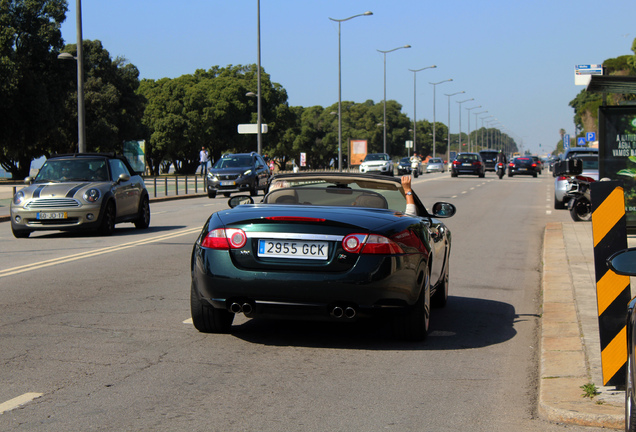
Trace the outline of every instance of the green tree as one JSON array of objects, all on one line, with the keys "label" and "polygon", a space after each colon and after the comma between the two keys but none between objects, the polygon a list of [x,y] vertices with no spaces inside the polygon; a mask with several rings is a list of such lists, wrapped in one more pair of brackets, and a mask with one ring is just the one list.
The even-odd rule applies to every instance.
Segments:
[{"label": "green tree", "polygon": [[51,136],[63,114],[64,99],[59,86],[60,72],[57,55],[63,45],[60,28],[67,11],[67,2],[63,0],[0,0],[0,147],[2,151],[0,155],[0,165],[15,178],[24,178],[29,174],[31,161],[46,154]]}]

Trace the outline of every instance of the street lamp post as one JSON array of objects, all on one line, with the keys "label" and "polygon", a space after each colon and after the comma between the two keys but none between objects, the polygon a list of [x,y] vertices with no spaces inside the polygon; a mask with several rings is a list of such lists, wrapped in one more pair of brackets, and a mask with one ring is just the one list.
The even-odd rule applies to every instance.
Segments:
[{"label": "street lamp post", "polygon": [[478,143],[477,139],[478,127],[477,121],[478,123],[478,116],[481,114],[489,112],[486,110],[484,111],[474,113],[475,117],[475,130],[476,136],[475,138],[473,147],[474,147],[473,151],[478,151]]},{"label": "street lamp post", "polygon": [[456,95],[465,93],[465,91],[462,91],[450,94],[445,94],[448,98],[448,117],[447,138],[447,162],[450,162],[450,149],[451,145],[450,130],[450,99],[451,97]]},{"label": "street lamp post", "polygon": [[407,48],[411,48],[409,44],[389,50],[384,51],[382,50],[377,50],[378,52],[383,53],[384,61],[384,83],[383,116],[383,152],[386,153],[386,94],[386,54],[400,49]]},{"label": "street lamp post", "polygon": [[341,98],[341,23],[348,20],[352,19],[356,17],[363,16],[373,15],[373,13],[369,11],[362,14],[358,14],[344,19],[340,19],[328,18],[333,21],[338,22],[338,170],[342,172],[342,141]]},{"label": "street lamp post", "polygon": [[462,134],[461,125],[461,105],[466,102],[473,101],[474,99],[475,98],[471,98],[463,101],[456,101],[459,105],[459,129],[458,148],[458,153],[462,152],[461,151],[462,144],[461,143],[461,132]]},{"label": "street lamp post", "polygon": [[475,106],[477,107],[466,108],[468,112],[468,122],[467,120],[468,126],[468,137],[467,135],[468,143],[468,148],[472,153],[472,146],[470,136],[470,111],[473,109],[481,108],[483,106]]},{"label": "street lamp post", "polygon": [[435,116],[436,108],[436,86],[443,83],[453,81],[453,79],[448,79],[435,83],[430,83],[429,81],[429,84],[433,85],[434,92],[432,93],[434,94],[433,101],[433,152],[432,157],[436,157],[436,120]]},{"label": "street lamp post", "polygon": [[414,125],[413,130],[413,148],[414,154],[416,151],[416,73],[423,70],[431,68],[436,68],[437,66],[435,65],[431,65],[433,66],[425,67],[420,69],[414,70],[410,69],[408,70],[414,73],[414,117],[413,121]]},{"label": "street lamp post", "polygon": [[62,53],[58,55],[58,59],[75,59],[77,63],[77,99],[78,121],[78,153],[86,153],[86,144],[85,140],[86,136],[85,129],[85,114],[84,81],[83,58],[83,45],[81,4],[81,0],[76,0],[76,22],[77,44],[77,56],[75,57],[68,53]]},{"label": "street lamp post", "polygon": [[262,148],[262,135],[261,98],[262,93],[261,90],[261,51],[260,28],[260,0],[257,0],[257,152],[260,156]]},{"label": "street lamp post", "polygon": [[[495,117],[492,115],[488,115],[490,116],[481,117],[480,119],[482,123],[481,124],[481,145],[482,149],[489,148],[487,149],[491,148],[488,146],[484,147],[484,120],[490,118]],[[487,121],[486,124],[488,123]]]}]

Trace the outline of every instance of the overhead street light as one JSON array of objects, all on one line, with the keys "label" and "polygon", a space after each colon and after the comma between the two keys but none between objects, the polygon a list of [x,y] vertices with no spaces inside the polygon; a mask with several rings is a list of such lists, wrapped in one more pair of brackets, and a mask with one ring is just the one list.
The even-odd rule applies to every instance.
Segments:
[{"label": "overhead street light", "polygon": [[451,145],[450,130],[450,98],[453,96],[460,94],[464,94],[466,92],[464,91],[454,93],[450,94],[445,94],[448,98],[448,117],[447,138],[447,162],[450,162],[450,149]]},{"label": "overhead street light", "polygon": [[478,120],[478,116],[481,114],[488,113],[488,111],[486,110],[484,111],[474,113],[475,117],[475,129],[476,135],[473,146],[473,150],[471,151],[477,151],[477,136],[478,126],[477,124]]},{"label": "overhead street light", "polygon": [[479,105],[481,106],[470,107],[472,108],[466,108],[468,112],[468,122],[467,120],[468,126],[468,138],[467,136],[468,142],[468,148],[472,153],[472,146],[470,136],[470,111],[474,109],[480,108],[483,106]]},{"label": "overhead street light", "polygon": [[436,158],[436,119],[435,115],[436,111],[436,86],[443,83],[453,81],[453,79],[448,79],[435,83],[430,83],[429,81],[429,84],[433,85],[434,90],[433,95],[434,95],[433,100],[433,152],[432,156]]},{"label": "overhead street light", "polygon": [[436,64],[431,66],[422,68],[417,70],[409,69],[409,71],[413,72],[414,82],[413,80],[414,86],[414,117],[413,121],[414,125],[413,130],[413,150],[415,155],[416,149],[416,73],[420,71],[422,71],[426,69],[437,68]]},{"label": "overhead street light", "polygon": [[360,16],[369,16],[374,14],[370,11],[360,14],[359,14],[343,19],[328,18],[333,21],[338,22],[338,170],[342,172],[342,127],[341,96],[341,23]]},{"label": "overhead street light", "polygon": [[383,115],[384,132],[383,133],[383,152],[386,153],[386,95],[386,54],[400,49],[407,48],[411,48],[409,44],[389,50],[384,51],[382,50],[377,50],[378,52],[383,53],[384,57],[384,84]]},{"label": "overhead street light", "polygon": [[82,17],[81,14],[81,0],[76,0],[76,22],[77,44],[77,56],[75,57],[68,53],[62,53],[58,55],[58,59],[65,60],[75,59],[77,63],[77,93],[78,129],[78,153],[86,153],[85,113],[84,84],[83,55]]},{"label": "overhead street light", "polygon": [[466,102],[473,101],[474,101],[474,98],[472,98],[462,101],[456,101],[459,105],[459,130],[458,149],[458,153],[460,153],[462,149],[461,136],[462,131],[461,128],[461,113],[462,115],[461,109],[461,105]]}]

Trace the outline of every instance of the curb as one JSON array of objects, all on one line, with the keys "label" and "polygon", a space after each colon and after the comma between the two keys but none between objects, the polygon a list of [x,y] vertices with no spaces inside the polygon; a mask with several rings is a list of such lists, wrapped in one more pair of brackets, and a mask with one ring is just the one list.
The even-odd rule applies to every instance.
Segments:
[{"label": "curb", "polygon": [[554,422],[618,429],[624,429],[624,407],[604,402],[599,404],[592,399],[583,397],[582,386],[591,382],[574,295],[571,271],[563,271],[570,268],[563,236],[563,227],[561,223],[548,223],[544,231],[542,288],[543,296],[540,345],[541,349],[538,414],[543,419]]}]

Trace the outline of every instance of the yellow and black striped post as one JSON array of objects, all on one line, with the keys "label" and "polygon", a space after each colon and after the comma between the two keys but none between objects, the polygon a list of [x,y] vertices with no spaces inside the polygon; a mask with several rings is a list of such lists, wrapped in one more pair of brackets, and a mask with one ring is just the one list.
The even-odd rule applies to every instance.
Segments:
[{"label": "yellow and black striped post", "polygon": [[630,293],[630,280],[628,276],[617,275],[607,267],[606,259],[614,253],[627,248],[626,218],[625,214],[624,193],[621,181],[605,181],[591,183],[592,218],[598,318],[600,337],[603,384],[621,386],[625,383],[625,365],[627,361],[627,350],[626,325],[627,305],[631,298]]}]

